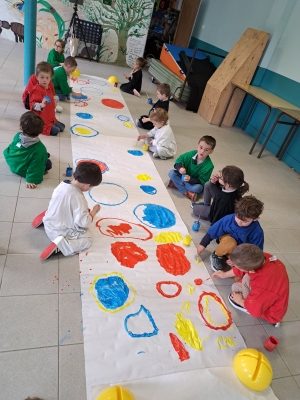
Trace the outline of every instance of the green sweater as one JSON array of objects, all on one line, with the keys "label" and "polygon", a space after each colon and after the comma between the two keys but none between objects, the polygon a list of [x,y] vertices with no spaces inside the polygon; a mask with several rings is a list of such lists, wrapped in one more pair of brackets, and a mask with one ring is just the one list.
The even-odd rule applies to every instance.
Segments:
[{"label": "green sweater", "polygon": [[63,53],[59,53],[54,49],[53,49],[48,53],[47,62],[50,63],[53,67],[60,66],[61,63],[64,63],[65,58]]},{"label": "green sweater", "polygon": [[180,155],[175,162],[175,164],[182,164],[186,170],[186,174],[193,178],[197,178],[201,183],[204,186],[205,183],[209,181],[211,174],[213,170],[214,166],[209,156],[207,156],[205,160],[201,163],[197,164],[197,160],[192,158],[197,154],[197,150],[193,150],[191,151]]},{"label": "green sweater", "polygon": [[12,172],[26,178],[26,182],[29,183],[40,184],[43,180],[43,176],[45,172],[46,164],[48,157],[46,148],[42,142],[40,141],[26,148],[21,145],[21,141],[19,137],[21,132],[18,132],[15,136],[12,143],[3,151],[4,157]]},{"label": "green sweater", "polygon": [[69,95],[72,91],[68,84],[67,75],[64,68],[61,65],[60,67],[56,67],[54,70],[54,75],[52,79],[52,82],[54,86],[55,92],[57,94]]}]

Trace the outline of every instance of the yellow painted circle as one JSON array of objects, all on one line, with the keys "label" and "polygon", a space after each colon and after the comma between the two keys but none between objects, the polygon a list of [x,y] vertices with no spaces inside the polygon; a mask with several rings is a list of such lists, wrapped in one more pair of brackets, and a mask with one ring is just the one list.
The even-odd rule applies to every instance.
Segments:
[{"label": "yellow painted circle", "polygon": [[90,129],[81,127],[82,128],[76,127],[74,130],[78,133],[82,135],[89,135],[91,134],[91,130]]},{"label": "yellow painted circle", "polygon": [[97,396],[96,400],[135,400],[135,398],[132,393],[132,392],[125,388],[120,386],[113,386],[108,388],[103,391]]}]

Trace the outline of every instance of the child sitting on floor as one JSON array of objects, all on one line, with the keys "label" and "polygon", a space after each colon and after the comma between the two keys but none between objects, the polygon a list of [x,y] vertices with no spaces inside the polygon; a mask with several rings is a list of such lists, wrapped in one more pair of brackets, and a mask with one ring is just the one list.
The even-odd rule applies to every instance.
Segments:
[{"label": "child sitting on floor", "polygon": [[55,92],[58,97],[60,101],[64,101],[69,100],[71,95],[81,99],[82,94],[78,92],[73,92],[72,88],[68,85],[68,76],[76,69],[77,65],[76,59],[72,56],[68,56],[65,60],[63,64],[54,68],[54,75],[52,79],[52,82],[54,86]]},{"label": "child sitting on floor", "polygon": [[47,59],[47,62],[51,64],[54,67],[60,66],[64,63],[65,59],[64,55],[65,43],[63,40],[59,39],[55,42],[53,49],[49,51]]},{"label": "child sitting on floor", "polygon": [[271,324],[278,326],[286,313],[288,307],[289,289],[289,281],[285,266],[281,261],[277,260],[277,257],[264,252],[257,246],[250,244],[241,244],[232,250],[230,257],[234,267],[230,270],[226,272],[220,271],[215,272],[212,276],[214,278],[220,278],[237,277],[242,278],[242,282],[237,282],[232,285],[232,293],[227,297],[232,306],[251,315],[256,318],[263,318]]},{"label": "child sitting on floor", "polygon": [[168,122],[168,113],[164,110],[159,108],[150,114],[150,119],[154,126],[154,128],[147,134],[138,136],[138,140],[145,139],[145,141],[149,146],[149,151],[153,153],[153,157],[156,158],[166,159],[172,157],[176,154],[177,147],[173,132]]},{"label": "child sitting on floor", "polygon": [[45,146],[40,140],[38,136],[42,133],[44,125],[43,119],[33,112],[29,111],[20,116],[20,126],[21,132],[18,132],[15,136],[12,143],[5,149],[3,153],[7,163],[13,173],[17,174],[25,178],[26,183],[25,184],[26,188],[33,189],[43,181],[43,175],[52,168],[52,164],[48,157],[49,157]]},{"label": "child sitting on floor", "polygon": [[99,185],[102,180],[102,175],[99,166],[94,163],[88,162],[82,162],[76,168],[73,181],[66,180],[60,183],[58,187],[54,190],[48,209],[37,216],[32,223],[32,226],[36,228],[43,224],[47,235],[52,242],[40,255],[41,260],[45,260],[55,253],[61,252],[65,256],[72,255],[88,249],[92,243],[92,234],[88,231],[88,227],[91,223],[96,215],[100,210],[100,205],[96,204],[90,212],[84,193],[93,187]]},{"label": "child sitting on floor", "polygon": [[203,187],[208,180],[209,180],[214,167],[209,155],[212,154],[216,145],[216,140],[210,136],[202,136],[198,143],[197,150],[193,150],[180,155],[175,162],[174,169],[170,171],[168,175],[170,180],[167,186],[171,188],[176,188],[185,196],[194,202],[196,201],[197,195],[203,191]]},{"label": "child sitting on floor", "polygon": [[[218,174],[212,175],[210,181],[205,184],[204,189],[204,201],[201,203],[192,203],[193,213],[196,217],[205,220],[209,220],[212,224],[227,215],[234,213],[234,208],[235,204],[249,189],[249,185],[244,180],[244,174],[242,170],[235,166],[227,166]],[[213,200],[212,206],[211,203],[212,198]]]},{"label": "child sitting on floor", "polygon": [[150,114],[159,108],[166,110],[168,113],[169,107],[170,86],[167,84],[159,84],[157,87],[157,95],[158,101],[153,105],[148,114],[148,117],[147,115],[143,115],[139,118],[136,121],[136,125],[141,128],[149,130],[151,130],[154,128],[153,124],[150,119]]},{"label": "child sitting on floor", "polygon": [[[225,263],[232,251],[237,245],[247,243],[253,244],[263,249],[264,238],[264,234],[258,220],[263,210],[263,203],[253,196],[245,196],[235,204],[235,214],[228,215],[216,222],[210,227],[198,246],[196,251],[199,255],[203,252],[210,242],[214,239],[219,241],[214,253],[210,257],[212,271],[223,270],[226,265]],[[231,260],[227,260],[227,264],[232,265]]]},{"label": "child sitting on floor", "polygon": [[120,89],[121,91],[140,97],[140,93],[142,85],[142,76],[143,78],[142,70],[145,66],[146,65],[146,61],[143,57],[139,57],[135,60],[133,69],[131,72],[129,78],[126,74],[122,75],[127,79],[130,80],[128,81],[130,82],[121,84]]}]

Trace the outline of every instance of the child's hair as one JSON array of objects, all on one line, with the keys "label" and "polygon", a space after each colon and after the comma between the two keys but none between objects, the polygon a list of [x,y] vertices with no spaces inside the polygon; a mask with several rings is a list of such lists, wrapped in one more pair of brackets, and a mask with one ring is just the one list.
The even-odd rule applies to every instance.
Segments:
[{"label": "child's hair", "polygon": [[206,144],[211,146],[212,150],[215,148],[216,144],[216,140],[212,136],[206,135],[202,137],[201,137],[198,143],[198,144],[202,141],[204,141]]},{"label": "child's hair", "polygon": [[147,61],[143,58],[142,57],[138,57],[136,60],[136,61],[139,65],[142,70],[146,65]]},{"label": "child's hair", "polygon": [[50,63],[43,61],[39,63],[38,63],[36,67],[36,76],[38,76],[40,72],[49,73],[52,78],[54,74],[53,69],[53,67]]},{"label": "child's hair", "polygon": [[243,171],[239,168],[235,166],[225,166],[227,167],[223,168],[221,172],[223,181],[228,184],[232,187],[237,189],[238,197],[241,198],[248,190],[249,192],[249,185],[248,183],[244,181],[244,175]]},{"label": "child's hair", "polygon": [[230,255],[230,261],[239,268],[245,271],[249,271],[258,269],[263,265],[265,261],[265,257],[263,252],[258,246],[251,244],[243,244],[236,246],[232,251]]},{"label": "child's hair", "polygon": [[92,186],[98,186],[102,181],[102,174],[100,169],[98,165],[94,163],[88,162],[82,162],[78,164],[74,173],[74,178],[79,182],[85,184],[89,184]]},{"label": "child's hair", "polygon": [[166,125],[169,118],[167,111],[163,109],[159,108],[157,109],[151,113],[149,117],[152,122],[153,120],[157,122],[164,122],[164,125]]},{"label": "child's hair", "polygon": [[58,39],[54,42],[56,43],[59,42],[59,45],[60,43],[62,49],[63,49],[65,48],[65,44],[64,40],[60,39]]},{"label": "child's hair", "polygon": [[38,397],[30,398],[32,397],[28,397],[24,400],[44,400],[42,398]]},{"label": "child's hair", "polygon": [[43,132],[44,126],[44,122],[42,118],[38,115],[31,111],[29,111],[25,113],[20,117],[20,126],[24,135],[31,137],[36,137]]},{"label": "child's hair", "polygon": [[71,56],[69,56],[65,58],[64,65],[72,67],[77,67],[77,62],[75,58]]},{"label": "child's hair", "polygon": [[161,94],[166,96],[167,97],[171,96],[170,95],[170,85],[165,83],[161,84],[160,83],[157,87],[157,91]]},{"label": "child's hair", "polygon": [[250,195],[251,196],[245,196],[235,204],[235,213],[237,217],[241,220],[245,220],[247,218],[255,220],[256,219],[262,214],[264,206],[264,203],[259,200],[254,196]]}]

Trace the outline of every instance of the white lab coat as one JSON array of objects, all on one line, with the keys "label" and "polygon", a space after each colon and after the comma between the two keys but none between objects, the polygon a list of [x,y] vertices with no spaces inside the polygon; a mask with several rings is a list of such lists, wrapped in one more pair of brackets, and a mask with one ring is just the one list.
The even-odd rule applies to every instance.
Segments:
[{"label": "white lab coat", "polygon": [[151,131],[148,132],[149,137],[147,141],[150,142],[154,138],[151,146],[155,147],[160,158],[168,158],[173,157],[176,153],[177,147],[174,135],[172,130],[169,124],[168,124],[158,128],[154,127]]}]

